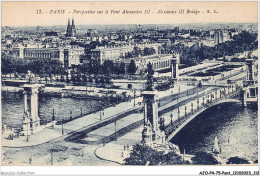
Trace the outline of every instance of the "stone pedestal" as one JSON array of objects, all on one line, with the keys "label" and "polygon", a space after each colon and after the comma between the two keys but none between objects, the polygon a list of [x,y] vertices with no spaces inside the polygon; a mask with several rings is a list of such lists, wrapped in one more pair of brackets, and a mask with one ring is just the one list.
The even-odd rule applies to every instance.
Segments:
[{"label": "stone pedestal", "polygon": [[[165,135],[164,131],[162,134],[161,126],[160,121],[161,123],[161,120],[158,115],[158,98],[157,91],[145,91],[141,94],[143,95],[144,107],[144,129],[142,135],[144,136],[142,136],[144,144],[148,145],[149,146],[157,146],[158,144],[162,144],[162,140],[165,141]],[[161,135],[164,134],[164,136]]]}]

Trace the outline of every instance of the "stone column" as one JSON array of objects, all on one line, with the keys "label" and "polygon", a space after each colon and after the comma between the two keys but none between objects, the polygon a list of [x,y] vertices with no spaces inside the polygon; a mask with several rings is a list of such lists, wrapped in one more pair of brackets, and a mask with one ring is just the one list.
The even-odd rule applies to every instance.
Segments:
[{"label": "stone column", "polygon": [[28,99],[27,92],[25,91],[23,92],[24,96],[24,112],[22,124],[22,134],[25,135],[29,135],[31,134],[30,127],[30,116],[28,112]]},{"label": "stone column", "polygon": [[171,62],[171,78],[176,79],[178,79],[179,74],[178,71],[178,61],[174,59],[172,59]]},{"label": "stone column", "polygon": [[254,61],[253,59],[246,59],[247,74],[247,81],[254,81],[254,63],[253,65]]},{"label": "stone column", "polygon": [[148,123],[147,114],[147,104],[145,99],[144,102],[144,124],[147,124]]},{"label": "stone column", "polygon": [[31,119],[36,119],[38,116],[38,90],[34,89],[31,90],[31,96],[30,94],[31,98],[31,102],[29,103],[31,103],[30,108],[31,106]]},{"label": "stone column", "polygon": [[155,143],[158,144],[158,141],[160,143],[161,134],[159,126],[160,121],[159,123],[158,110],[158,99],[154,99],[153,104],[153,129],[155,133]]},{"label": "stone column", "polygon": [[28,102],[27,92],[25,91],[23,92],[24,96],[24,112],[25,114],[28,110],[28,105],[27,100]]},{"label": "stone column", "polygon": [[245,108],[247,105],[247,90],[245,87],[242,91],[242,104]]}]

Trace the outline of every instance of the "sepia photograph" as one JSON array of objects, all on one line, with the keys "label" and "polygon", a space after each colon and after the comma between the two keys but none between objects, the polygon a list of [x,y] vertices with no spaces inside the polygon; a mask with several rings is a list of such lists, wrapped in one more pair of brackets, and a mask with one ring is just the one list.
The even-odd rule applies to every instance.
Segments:
[{"label": "sepia photograph", "polygon": [[[191,168],[197,166],[258,166],[258,13],[258,1],[187,1],[183,2],[171,1],[82,1],[1,1],[1,166],[187,166]],[[259,171],[238,171],[234,175],[259,175]],[[213,175],[223,174],[221,170],[204,174]],[[226,175],[233,174],[229,171]],[[196,174],[204,175],[200,172]]]}]

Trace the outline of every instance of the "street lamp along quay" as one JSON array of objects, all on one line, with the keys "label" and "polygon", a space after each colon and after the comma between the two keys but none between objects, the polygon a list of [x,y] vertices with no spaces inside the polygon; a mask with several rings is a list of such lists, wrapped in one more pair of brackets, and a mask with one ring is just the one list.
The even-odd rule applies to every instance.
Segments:
[{"label": "street lamp along quay", "polygon": [[136,90],[134,88],[134,105],[135,107],[135,102],[136,94]]},{"label": "street lamp along quay", "polygon": [[117,139],[117,128],[116,130],[117,121],[114,122],[115,126],[115,142]]},{"label": "street lamp along quay", "polygon": [[62,135],[64,135],[64,118],[62,116]]}]

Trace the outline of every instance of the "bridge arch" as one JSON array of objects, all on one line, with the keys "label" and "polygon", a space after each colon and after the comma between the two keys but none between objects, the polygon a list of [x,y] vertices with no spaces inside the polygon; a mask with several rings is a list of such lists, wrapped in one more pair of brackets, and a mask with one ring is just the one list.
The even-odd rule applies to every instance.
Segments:
[{"label": "bridge arch", "polygon": [[240,103],[240,101],[236,99],[223,99],[225,100],[221,100],[215,103],[214,104],[214,105],[207,107],[202,108],[198,111],[193,114],[178,127],[172,132],[171,133],[171,134],[167,136],[167,140],[168,142],[171,141],[172,138],[185,127],[185,126],[199,115],[207,110],[208,110],[208,108],[212,107],[225,103],[233,102],[234,103]]}]

